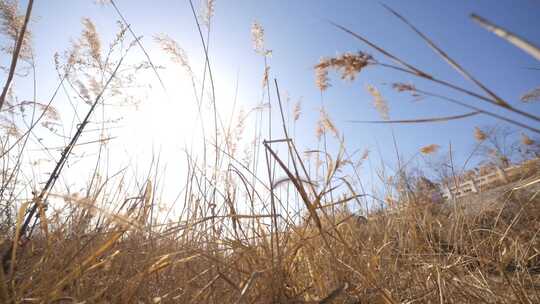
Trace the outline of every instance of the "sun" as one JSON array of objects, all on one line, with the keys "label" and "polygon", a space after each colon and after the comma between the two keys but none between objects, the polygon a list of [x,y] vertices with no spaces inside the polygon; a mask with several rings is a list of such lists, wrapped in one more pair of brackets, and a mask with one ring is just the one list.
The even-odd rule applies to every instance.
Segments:
[{"label": "sun", "polygon": [[[116,134],[114,142],[111,146],[116,159],[123,165],[136,163],[143,173],[143,168],[156,163],[158,159],[165,172],[162,181],[178,183],[185,178],[188,164],[188,160],[201,162],[203,157],[203,151],[214,151],[215,127],[213,100],[213,91],[206,77],[205,90],[201,100],[201,81],[190,77],[181,66],[169,62],[162,65],[166,67],[158,70],[162,83],[158,79],[154,71],[148,70],[139,74],[137,80],[142,86],[141,92],[136,93],[141,97],[136,107],[132,107],[128,110],[122,109],[119,115],[123,116],[121,129]],[[227,83],[227,78],[220,78],[221,87],[215,87],[215,92],[217,96],[218,138],[222,136],[225,125],[231,121],[230,116],[241,106],[234,102],[234,83]]]}]

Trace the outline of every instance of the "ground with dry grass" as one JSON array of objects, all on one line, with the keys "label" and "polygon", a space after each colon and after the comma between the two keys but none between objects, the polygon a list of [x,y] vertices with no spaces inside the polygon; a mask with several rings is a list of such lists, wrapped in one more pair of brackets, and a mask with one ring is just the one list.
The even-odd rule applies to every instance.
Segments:
[{"label": "ground with dry grass", "polygon": [[[47,238],[40,234],[22,244],[16,266],[7,272],[13,276],[10,288],[19,302],[28,303],[47,301],[58,303],[101,303],[105,302],[182,303],[218,302],[225,303],[305,303],[309,302],[334,303],[472,303],[533,303],[539,301],[540,267],[538,232],[540,228],[540,198],[524,189],[505,193],[499,206],[472,213],[464,211],[468,207],[459,201],[434,204],[428,201],[413,201],[396,212],[379,211],[369,215],[367,222],[360,222],[342,212],[323,221],[320,229],[311,224],[285,226],[272,236],[260,226],[251,238],[220,236],[211,241],[206,240],[206,232],[194,225],[191,229],[157,234],[112,224],[82,229],[88,219],[83,216],[71,216],[68,224],[57,228],[51,224]],[[270,245],[270,237],[280,247]]]},{"label": "ground with dry grass", "polygon": [[[240,156],[246,113],[226,127],[219,118],[208,51],[213,1],[207,1],[203,15],[189,2],[204,51],[205,59],[201,85],[180,45],[164,34],[155,38],[165,53],[189,74],[201,118],[202,151],[186,151],[186,179],[181,198],[167,212],[160,209],[158,166],[152,162],[146,176],[129,181],[125,174],[110,173],[106,164],[107,144],[105,129],[106,115],[101,116],[101,136],[87,143],[78,142],[90,123],[110,107],[103,99],[131,103],[122,89],[134,85],[135,74],[142,69],[150,71],[163,86],[159,70],[114,1],[104,1],[119,15],[118,30],[106,53],[93,21],[84,18],[82,34],[63,54],[54,57],[59,83],[56,90],[66,89],[83,108],[64,140],[43,183],[35,185],[19,178],[26,173],[20,161],[30,153],[29,141],[40,126],[54,133],[61,119],[52,105],[56,92],[47,105],[30,100],[19,104],[9,91],[20,60],[35,72],[28,29],[33,2],[28,0],[25,13],[18,12],[17,2],[0,0],[2,32],[15,47],[8,50],[12,58],[0,102],[2,167],[0,173],[0,257],[0,303],[540,303],[540,169],[538,160],[527,163],[531,166],[509,183],[482,193],[444,201],[437,195],[439,187],[468,180],[453,162],[451,146],[449,159],[433,169],[447,169],[435,184],[419,173],[415,175],[402,161],[396,144],[397,166],[392,174],[379,171],[381,193],[367,192],[358,169],[370,157],[367,149],[359,156],[348,152],[343,135],[322,107],[316,127],[317,149],[299,152],[292,130],[302,111],[298,103],[292,109],[292,118],[286,117],[277,79],[272,80],[268,59],[271,53],[264,45],[264,28],[256,21],[252,27],[254,50],[264,61],[262,104],[255,109],[255,137]],[[486,115],[519,129],[521,138],[514,149],[521,155],[513,158],[498,146],[495,132],[479,128],[473,131],[478,150],[485,149],[482,161],[493,167],[506,168],[513,162],[539,159],[540,143],[521,131],[540,134],[535,125],[540,118],[499,97],[396,11],[383,6],[406,25],[475,88],[461,86],[424,71],[338,23],[332,25],[370,48],[374,55],[363,51],[322,58],[313,68],[321,95],[330,88],[330,71],[337,71],[343,79],[351,81],[368,67],[386,68],[437,85],[515,116],[507,115],[419,88],[413,84],[393,83],[392,88],[402,93],[445,100],[469,110],[466,114],[390,121],[387,101],[373,84],[366,87],[382,120],[357,123],[400,124],[445,122]],[[74,156],[74,149],[84,144],[98,144],[98,156],[85,189],[74,193],[59,183]],[[508,32],[502,37],[537,59],[540,49]],[[127,65],[123,58],[135,48],[147,59],[141,63]],[[475,15],[473,19],[499,36],[502,29]],[[429,157],[441,148],[431,143],[414,154]],[[272,109],[283,127],[279,135],[271,134]],[[22,129],[21,124],[30,109],[39,113]],[[214,121],[202,121],[201,106],[208,108]],[[523,96],[524,103],[536,99],[538,89]],[[327,145],[331,141],[339,152],[332,154]],[[174,207],[179,214],[173,219],[168,216]],[[30,169],[42,167],[33,161]]]}]

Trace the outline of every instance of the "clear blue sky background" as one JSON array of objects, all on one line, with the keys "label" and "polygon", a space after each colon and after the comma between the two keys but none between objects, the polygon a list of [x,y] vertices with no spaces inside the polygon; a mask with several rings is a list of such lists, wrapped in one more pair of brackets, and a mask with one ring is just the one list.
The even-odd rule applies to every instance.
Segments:
[{"label": "clear blue sky background", "polygon": [[[391,52],[441,78],[480,92],[477,88],[464,80],[426,45],[423,41],[383,8],[377,1],[233,1],[217,0],[210,49],[212,63],[218,87],[233,87],[239,75],[239,101],[248,106],[255,106],[259,101],[263,67],[261,58],[254,53],[251,46],[250,25],[257,19],[266,29],[266,46],[274,51],[270,61],[272,77],[278,78],[282,91],[288,92],[293,101],[303,97],[303,115],[296,131],[301,145],[313,147],[315,123],[321,101],[319,92],[314,83],[313,65],[323,56],[332,56],[343,52],[362,50],[384,59],[365,45],[330,25],[327,20],[341,24],[370,39]],[[405,16],[482,82],[521,109],[540,115],[539,104],[520,104],[519,96],[540,84],[540,71],[526,68],[540,67],[540,63],[518,49],[476,25],[468,16],[474,12],[540,45],[540,1],[532,0],[508,1],[396,1],[388,0],[384,2]],[[390,105],[390,118],[404,119],[460,114],[469,111],[442,101],[427,98],[419,102],[411,102],[411,96],[394,93],[388,84],[397,81],[407,82],[503,113],[486,104],[419,81],[409,76],[378,68],[368,68],[353,83],[343,82],[336,74],[331,74],[332,86],[324,95],[324,101],[331,116],[344,134],[350,150],[369,148],[374,151],[378,145],[385,160],[391,162],[395,158],[389,126],[351,124],[347,120],[378,120],[379,116],[371,105],[371,98],[364,89],[367,83],[378,87]],[[81,30],[81,17],[89,17],[94,20],[100,33],[110,37],[113,23],[118,18],[111,7],[95,5],[91,0],[63,1],[36,1],[34,15],[38,17],[33,26],[38,62],[39,96],[49,96],[56,81],[52,68],[52,53],[66,48],[70,38],[77,37]],[[198,70],[202,70],[203,55],[188,1],[150,1],[116,0],[118,5],[136,33],[145,36],[143,42],[150,49],[155,47],[151,37],[157,33],[167,33],[185,48]],[[437,124],[393,126],[400,152],[410,156],[427,144],[439,144],[446,150],[450,141],[460,162],[473,146],[473,127],[497,123],[494,119],[482,115],[470,119]],[[232,96],[221,96],[218,90],[218,103]],[[536,127],[540,127],[538,123],[526,121]]]}]

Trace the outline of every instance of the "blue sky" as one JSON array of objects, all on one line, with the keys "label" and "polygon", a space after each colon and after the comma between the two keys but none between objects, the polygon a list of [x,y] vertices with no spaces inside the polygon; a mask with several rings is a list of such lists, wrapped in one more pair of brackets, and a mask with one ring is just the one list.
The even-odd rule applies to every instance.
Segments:
[{"label": "blue sky", "polygon": [[[238,102],[245,108],[255,106],[260,100],[263,65],[262,58],[253,52],[250,34],[251,23],[256,19],[265,29],[266,46],[274,51],[270,61],[272,77],[278,78],[282,92],[286,91],[293,102],[302,97],[303,114],[296,129],[299,144],[304,148],[312,148],[315,144],[314,128],[321,102],[320,94],[314,83],[313,67],[322,56],[333,56],[343,52],[363,50],[380,59],[384,58],[349,35],[330,25],[328,20],[344,25],[411,63],[441,78],[475,91],[481,92],[445,63],[417,36],[381,6],[378,1],[218,1],[212,27],[210,54],[217,87],[217,102],[227,108],[231,103],[238,78]],[[540,71],[526,68],[540,67],[540,63],[518,49],[476,25],[468,16],[474,12],[540,45],[540,2],[532,0],[510,1],[388,1],[384,2],[407,18],[477,78],[501,96],[523,110],[540,115],[540,107],[536,104],[522,104],[518,100],[523,93],[540,85]],[[461,114],[469,110],[438,100],[426,99],[414,103],[408,94],[397,94],[389,87],[392,82],[411,82],[427,90],[438,92],[512,117],[516,117],[487,104],[396,72],[375,67],[364,70],[354,82],[343,82],[336,74],[331,74],[332,87],[324,93],[324,102],[328,112],[344,135],[350,151],[368,148],[374,152],[378,149],[386,162],[395,162],[395,154],[391,135],[393,129],[400,152],[406,156],[414,155],[421,146],[437,143],[447,150],[451,141],[458,163],[466,158],[474,143],[472,135],[474,127],[498,123],[493,118],[478,116],[459,121],[435,124],[382,126],[349,123],[348,120],[379,120],[378,116],[365,89],[366,84],[376,85],[388,102],[392,119],[406,119]],[[88,0],[69,1],[50,0],[36,2],[34,10],[35,21],[32,25],[38,60],[38,96],[50,96],[56,82],[52,67],[53,53],[67,48],[70,38],[78,37],[81,30],[81,17],[91,17],[105,41],[112,36],[111,29],[118,17],[110,6],[99,6]],[[144,36],[143,42],[155,60],[161,62],[163,56],[152,41],[152,35],[165,33],[176,39],[189,55],[196,73],[202,72],[203,55],[188,1],[146,1],[116,0],[117,4],[137,34]],[[193,102],[181,96],[175,102]],[[527,121],[531,126],[540,127],[538,123]]]}]

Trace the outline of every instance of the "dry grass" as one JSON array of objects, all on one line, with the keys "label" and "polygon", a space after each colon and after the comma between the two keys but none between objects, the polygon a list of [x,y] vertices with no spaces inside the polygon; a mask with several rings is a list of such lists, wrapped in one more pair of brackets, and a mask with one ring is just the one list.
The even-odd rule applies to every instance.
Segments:
[{"label": "dry grass", "polygon": [[[20,201],[13,193],[20,188],[27,189],[31,186],[18,179],[20,156],[28,149],[27,140],[43,117],[53,121],[59,120],[50,104],[27,103],[19,107],[36,107],[43,112],[27,132],[4,132],[2,139],[15,137],[15,144],[2,140],[1,149],[4,160],[1,177],[2,219],[0,245],[0,302],[7,303],[540,303],[540,208],[538,162],[530,162],[517,187],[494,196],[489,203],[476,205],[464,200],[439,201],[432,196],[435,187],[422,176],[413,176],[400,164],[393,177],[380,173],[385,189],[380,198],[364,189],[358,170],[371,156],[367,148],[361,155],[349,154],[340,132],[323,107],[315,134],[320,141],[324,134],[324,149],[300,153],[290,132],[276,79],[274,83],[276,101],[270,101],[271,75],[267,59],[271,53],[264,44],[264,30],[258,22],[252,25],[254,50],[264,58],[263,90],[270,105],[279,106],[284,138],[271,135],[259,145],[263,127],[262,113],[255,120],[255,141],[248,145],[242,160],[239,154],[249,114],[269,110],[267,106],[240,113],[227,125],[217,117],[214,94],[208,94],[206,87],[213,87],[207,44],[199,22],[209,31],[215,3],[207,0],[202,16],[193,10],[204,48],[206,61],[202,81],[197,80],[182,48],[165,34],[156,38],[163,48],[190,76],[197,105],[207,102],[214,105],[213,138],[202,129],[205,149],[202,161],[188,152],[185,190],[179,205],[180,216],[169,221],[160,210],[154,165],[143,181],[126,186],[125,174],[107,174],[98,162],[86,189],[80,194],[65,192],[56,183],[95,110],[106,110],[103,94],[122,95],[120,89],[130,83],[132,74],[117,74],[125,55],[131,48],[139,47],[149,59],[145,66],[153,71],[162,84],[159,73],[139,40],[114,3],[110,1],[124,22],[107,53],[102,51],[102,43],[93,23],[85,18],[82,36],[63,56],[54,57],[61,81],[57,90],[66,83],[86,109],[43,188]],[[315,67],[317,85],[322,93],[330,88],[328,70],[336,69],[343,79],[351,81],[368,66],[389,68],[433,82],[525,117],[532,118],[501,99],[468,73],[400,15],[392,11],[418,34],[446,61],[487,95],[481,95],[429,75],[351,31],[336,25],[390,59],[396,65],[386,64],[363,52],[342,54],[332,58],[323,58]],[[375,86],[367,86],[384,123],[422,123],[461,119],[478,114],[498,115],[476,108],[469,114],[436,118],[389,121],[389,106]],[[446,98],[418,89],[414,84],[394,84],[396,91]],[[536,141],[523,132],[520,140],[530,155],[535,154]],[[340,148],[336,154],[328,153],[325,133],[329,131]],[[419,149],[423,157],[435,154],[442,147],[432,144]],[[477,127],[473,136],[482,144],[491,136]],[[292,124],[300,119],[302,108],[299,102],[292,107]],[[1,0],[4,12],[17,17],[16,8]],[[268,176],[257,172],[262,151]],[[115,47],[124,42],[131,47],[117,55]],[[443,165],[452,169],[454,182],[459,177],[451,160]],[[101,138],[97,141],[101,158],[107,142]],[[308,158],[312,153],[317,159],[315,174]],[[12,40],[22,42],[23,38],[9,33]],[[382,206],[367,211],[367,204]],[[525,125],[524,129],[535,132],[536,128]],[[127,33],[135,38],[128,42]]]},{"label": "dry grass", "polygon": [[[292,303],[323,301],[326,297],[335,296],[335,301],[346,303],[372,302],[376,303],[427,302],[460,303],[537,302],[540,267],[537,235],[540,214],[538,198],[527,192],[514,192],[497,207],[472,214],[460,201],[453,205],[434,205],[428,201],[415,201],[394,213],[379,211],[369,216],[367,222],[358,221],[343,210],[323,220],[320,229],[310,224],[287,224],[274,234],[280,247],[279,262],[268,241],[270,232],[263,224],[253,228],[251,238],[222,235],[217,237],[216,243],[206,241],[200,219],[184,224],[185,229],[171,228],[151,235],[144,229],[137,229],[113,218],[108,224],[88,227],[95,217],[75,216],[83,207],[76,208],[63,227],[49,219],[49,236],[37,233],[20,248],[16,269],[7,286],[16,302],[66,301],[75,303],[85,300],[89,302],[130,302],[134,301],[172,303],[180,302],[265,303],[271,302]],[[241,218],[238,229],[246,231],[247,227]]]}]

